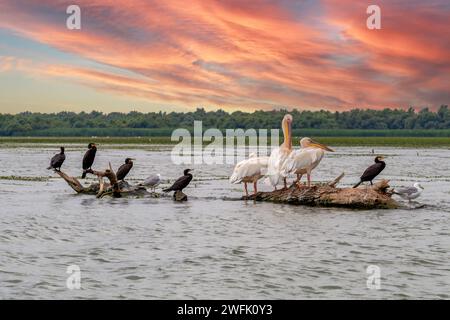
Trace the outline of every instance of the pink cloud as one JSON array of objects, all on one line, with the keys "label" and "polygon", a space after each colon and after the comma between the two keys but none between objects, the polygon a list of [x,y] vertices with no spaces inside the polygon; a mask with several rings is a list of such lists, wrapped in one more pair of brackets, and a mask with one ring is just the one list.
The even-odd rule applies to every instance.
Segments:
[{"label": "pink cloud", "polygon": [[[66,2],[45,0],[30,6],[23,6],[22,1],[1,1],[0,6],[0,27],[36,41],[90,60],[127,71],[127,75],[54,63],[43,69],[45,76],[60,77],[115,94],[137,96],[156,102],[174,102],[181,105],[195,107],[200,104],[217,105],[224,108],[270,108],[278,106],[339,109],[358,106],[372,108],[417,105],[437,105],[447,103],[450,65],[449,50],[448,6],[427,5],[417,1],[408,2],[406,15],[401,6],[382,1],[382,30],[368,30],[365,26],[365,5],[361,2],[328,0],[319,3],[324,11],[313,22],[296,17],[293,6],[295,1],[216,1],[192,0],[188,5],[183,1],[155,1],[133,0],[125,2],[92,0],[77,1],[82,9],[82,31],[67,31],[64,23]],[[0,59],[0,70],[13,67]],[[22,68],[22,72],[32,72],[32,68]]]}]

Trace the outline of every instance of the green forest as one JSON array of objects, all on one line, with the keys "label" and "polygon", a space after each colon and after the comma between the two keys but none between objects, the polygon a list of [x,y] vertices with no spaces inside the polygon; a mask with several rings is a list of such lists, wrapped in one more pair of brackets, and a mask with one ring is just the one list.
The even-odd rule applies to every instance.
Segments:
[{"label": "green forest", "polygon": [[282,117],[288,112],[292,114],[294,118],[293,126],[294,134],[302,133],[310,131],[325,136],[450,136],[450,111],[446,105],[442,105],[437,111],[432,111],[427,108],[417,111],[412,108],[407,110],[395,109],[372,110],[368,109],[355,109],[343,112],[319,111],[284,110],[258,111],[250,113],[239,111],[229,113],[222,110],[212,111],[206,111],[200,108],[193,112],[158,112],[142,113],[133,111],[128,113],[103,113],[95,111],[88,113],[61,112],[48,114],[27,112],[16,114],[0,114],[0,136],[125,136],[169,136],[174,128],[184,128],[191,129],[195,120],[203,120],[203,128],[237,129],[279,128]]}]

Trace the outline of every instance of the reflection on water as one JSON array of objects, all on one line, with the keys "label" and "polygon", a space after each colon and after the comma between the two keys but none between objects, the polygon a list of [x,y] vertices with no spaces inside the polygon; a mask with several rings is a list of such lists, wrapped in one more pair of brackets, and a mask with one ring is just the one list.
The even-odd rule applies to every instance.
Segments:
[{"label": "reflection on water", "polygon": [[[228,165],[194,167],[195,181],[185,192],[191,197],[187,203],[174,203],[170,197],[133,199],[97,199],[93,196],[77,195],[61,180],[45,169],[49,159],[57,147],[0,149],[0,162],[12,164],[17,156],[21,163],[11,167],[1,166],[0,176],[41,177],[51,179],[0,179],[1,218],[0,223],[0,297],[5,298],[112,298],[116,299],[133,298],[230,298],[255,299],[274,298],[449,298],[450,278],[449,256],[450,189],[449,150],[420,150],[384,148],[374,152],[386,155],[387,167],[381,176],[390,179],[393,186],[406,186],[418,181],[426,188],[419,201],[426,206],[416,209],[362,211],[342,209],[301,207],[248,201],[224,201],[242,195],[241,186],[229,185],[226,178],[233,169]],[[183,167],[171,164],[167,149],[137,150],[116,150],[100,148],[95,165],[98,169],[106,168],[110,160],[116,169],[128,155],[137,159],[128,181],[134,183],[152,173],[160,173],[167,184],[182,174]],[[347,173],[341,184],[352,185],[372,160],[371,148],[341,148],[334,154],[327,154],[312,178],[321,181],[332,180],[342,172]],[[70,147],[63,169],[72,175],[81,175],[80,165],[83,152],[81,148]],[[79,265],[82,273],[82,290],[66,289],[67,265]],[[381,268],[381,290],[369,290],[366,285],[367,278],[366,269],[371,264]],[[269,188],[261,183],[261,191]]]}]

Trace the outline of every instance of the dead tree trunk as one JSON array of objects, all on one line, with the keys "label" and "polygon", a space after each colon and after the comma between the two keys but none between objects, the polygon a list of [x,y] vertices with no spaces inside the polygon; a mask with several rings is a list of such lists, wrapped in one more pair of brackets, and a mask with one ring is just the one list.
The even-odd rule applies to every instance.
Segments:
[{"label": "dead tree trunk", "polygon": [[[148,195],[153,196],[142,186],[131,186],[125,181],[117,181],[116,175],[112,169],[111,164],[109,164],[109,168],[104,171],[96,171],[92,170],[88,172],[98,176],[99,182],[85,187],[79,182],[77,178],[68,176],[66,173],[57,170],[55,171],[60,177],[64,179],[73,190],[80,194],[85,194],[96,195],[97,198],[102,198],[105,196],[119,197],[126,196],[144,196]],[[104,181],[105,176],[110,181],[108,182]]]},{"label": "dead tree trunk", "polygon": [[[337,188],[336,186],[345,174],[342,174],[331,182],[326,184],[315,185],[311,187],[292,185],[288,188],[269,192],[259,192],[255,195],[241,197],[245,200],[263,201],[301,205],[328,207],[341,207],[359,209],[397,208],[401,206],[396,201],[391,198],[392,194],[389,190],[389,181],[385,180],[376,183],[372,186],[363,186],[359,188]],[[60,177],[64,179],[73,190],[80,194],[87,194],[94,195],[100,198],[107,196],[117,197],[128,196],[140,197],[142,196],[159,197],[159,195],[148,192],[142,185],[132,186],[125,181],[117,181],[116,175],[109,164],[109,168],[104,171],[90,171],[99,178],[99,182],[85,187],[74,177],[71,177],[61,171],[55,171]],[[174,194],[174,199],[178,201],[184,201],[187,197],[182,192]],[[103,181],[106,176],[108,182]]]},{"label": "dead tree trunk", "polygon": [[187,195],[182,192],[183,191],[178,190],[174,192],[173,197],[174,200],[179,202],[186,201],[187,201]]},{"label": "dead tree trunk", "polygon": [[[99,180],[99,189],[97,193],[97,198],[101,198],[109,194],[113,196],[114,197],[121,197],[121,190],[115,173],[113,169],[112,168],[111,163],[109,163],[109,168],[104,171],[98,171],[90,170],[89,172],[97,176]],[[109,182],[109,185],[108,183],[105,190],[105,184],[103,179],[104,177],[108,178]]]},{"label": "dead tree trunk", "polygon": [[304,186],[297,186],[295,183],[288,188],[269,192],[259,192],[255,195],[245,196],[241,199],[246,200],[263,201],[301,205],[328,207],[341,207],[361,209],[396,208],[400,205],[391,198],[392,193],[388,191],[389,185],[387,180],[380,181],[369,187],[363,186],[359,188],[336,188],[336,185],[343,176],[342,174],[329,184],[314,185],[310,187]]},{"label": "dead tree trunk", "polygon": [[86,189],[88,188],[83,187],[79,181],[76,178],[68,176],[68,175],[63,172],[59,170],[55,170],[56,173],[67,182],[70,187],[78,193],[91,193]]}]

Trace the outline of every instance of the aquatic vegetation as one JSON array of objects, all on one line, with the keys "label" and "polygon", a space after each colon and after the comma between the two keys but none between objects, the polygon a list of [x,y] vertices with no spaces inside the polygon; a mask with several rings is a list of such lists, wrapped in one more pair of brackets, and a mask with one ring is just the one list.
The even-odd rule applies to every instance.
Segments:
[{"label": "aquatic vegetation", "polygon": [[[405,147],[427,148],[434,147],[450,147],[450,137],[421,137],[381,136],[339,136],[335,135],[325,136],[320,135],[320,141],[328,145],[335,146],[382,146]],[[117,149],[143,149],[151,151],[166,146],[170,149],[172,145],[179,143],[179,141],[171,141],[170,136],[162,136],[160,137],[96,137],[95,140],[98,145],[103,145]],[[41,148],[46,146],[51,147],[55,145],[68,144],[74,145],[71,147],[83,147],[94,138],[88,137],[0,137],[0,147],[14,148],[23,147],[36,147]],[[307,135],[314,138],[319,136],[313,132],[307,132],[303,135],[299,135],[294,133],[293,142]],[[210,142],[204,142],[206,146]]]},{"label": "aquatic vegetation", "polygon": [[47,181],[51,178],[47,177],[34,177],[20,176],[16,176],[12,175],[10,176],[0,176],[0,180],[6,180],[23,181],[27,181],[42,182]]}]

